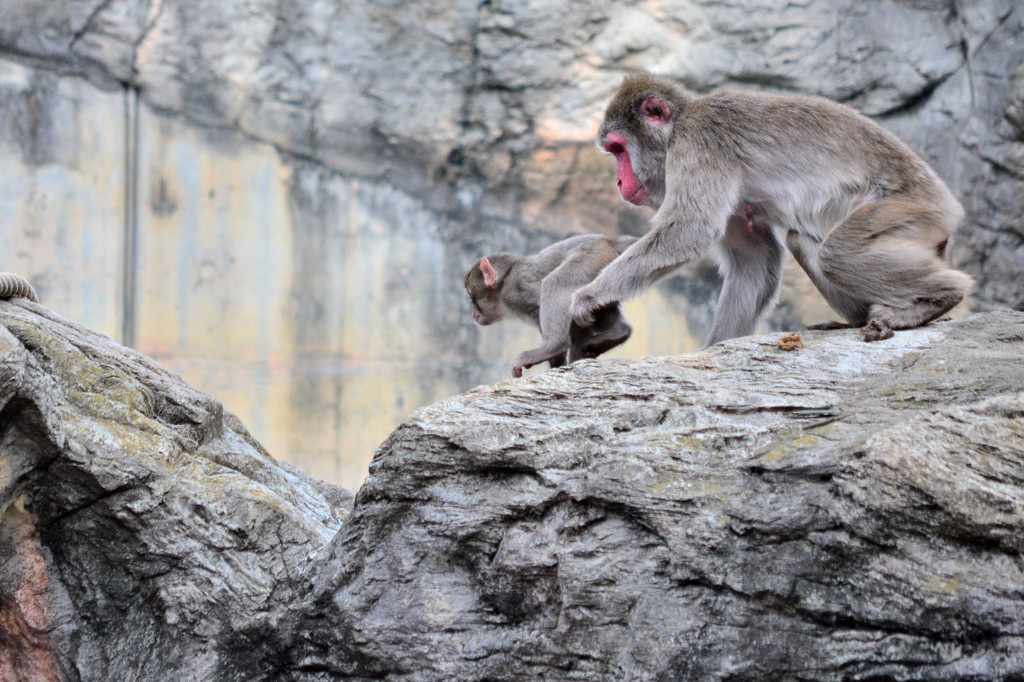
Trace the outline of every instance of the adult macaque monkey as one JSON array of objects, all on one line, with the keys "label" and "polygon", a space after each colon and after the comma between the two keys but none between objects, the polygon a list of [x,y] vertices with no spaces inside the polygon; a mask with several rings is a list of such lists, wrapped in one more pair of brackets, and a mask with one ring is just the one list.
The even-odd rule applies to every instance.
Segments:
[{"label": "adult macaque monkey", "polygon": [[849,324],[828,323],[814,327],[862,326],[866,342],[892,337],[894,330],[924,325],[952,309],[972,287],[970,277],[945,263],[947,241],[963,220],[964,210],[932,169],[889,131],[847,107],[819,97],[768,94],[725,89],[701,97],[674,80],[643,73],[628,76],[608,107],[597,145],[617,158],[619,194],[630,203],[658,208],[649,232],[573,296],[572,317],[581,327],[591,323],[594,311],[632,296],[672,270],[716,247],[724,282],[707,345],[752,332],[758,319],[775,300],[785,255],[775,230],[785,233],[786,245],[828,302]]},{"label": "adult macaque monkey", "polygon": [[510,314],[533,324],[540,329],[544,341],[541,347],[525,351],[518,356],[512,367],[513,377],[521,377],[524,369],[547,361],[554,368],[581,358],[593,358],[625,342],[633,332],[615,301],[594,311],[586,328],[570,324],[569,307],[573,293],[581,286],[589,282],[631,244],[637,241],[635,237],[610,238],[598,235],[580,235],[560,241],[531,256],[523,257],[503,252],[483,258],[466,274],[465,285],[472,302],[474,322],[482,326],[493,324]]}]

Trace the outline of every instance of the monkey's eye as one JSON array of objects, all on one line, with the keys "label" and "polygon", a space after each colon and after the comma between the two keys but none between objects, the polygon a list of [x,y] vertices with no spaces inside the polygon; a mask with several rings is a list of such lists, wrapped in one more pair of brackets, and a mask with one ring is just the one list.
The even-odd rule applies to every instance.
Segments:
[{"label": "monkey's eye", "polygon": [[604,150],[615,155],[621,154],[624,150],[624,146],[618,142],[609,142],[604,146]]}]

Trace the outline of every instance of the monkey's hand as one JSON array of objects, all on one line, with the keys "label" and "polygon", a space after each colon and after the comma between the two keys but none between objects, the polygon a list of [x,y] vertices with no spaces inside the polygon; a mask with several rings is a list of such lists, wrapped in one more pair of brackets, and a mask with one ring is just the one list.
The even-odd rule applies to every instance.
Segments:
[{"label": "monkey's hand", "polygon": [[605,306],[596,297],[587,292],[587,286],[574,293],[571,304],[570,309],[572,320],[575,324],[582,328],[589,328],[595,323],[595,312]]}]

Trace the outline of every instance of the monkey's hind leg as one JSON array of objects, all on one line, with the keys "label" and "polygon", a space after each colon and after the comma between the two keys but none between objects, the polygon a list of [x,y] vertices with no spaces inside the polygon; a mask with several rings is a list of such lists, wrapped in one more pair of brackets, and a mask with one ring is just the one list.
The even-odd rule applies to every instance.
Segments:
[{"label": "monkey's hind leg", "polygon": [[[542,280],[539,313],[541,334],[544,342],[541,348],[523,353],[517,363],[525,367],[554,359],[556,363],[565,361],[565,355],[571,348],[572,319],[569,310],[574,292],[595,277],[604,265],[614,259],[617,253],[610,245],[603,252],[592,249],[570,254],[563,262]],[[576,359],[575,353],[570,352],[568,362]]]},{"label": "monkey's hind leg", "polygon": [[590,359],[595,358],[609,351],[626,342],[630,338],[632,331],[632,327],[622,319],[621,325],[617,325],[614,329],[605,334],[589,340],[582,348],[578,356],[574,359]]},{"label": "monkey's hind leg", "polygon": [[573,323],[570,329],[569,363],[574,362],[579,359],[592,359],[620,345],[629,339],[633,329],[624,318],[622,314],[620,305],[616,303],[605,307],[597,311],[594,325],[585,328]]},{"label": "monkey's hind leg", "polygon": [[907,329],[925,325],[941,317],[957,305],[970,290],[972,283],[971,278],[964,273],[951,269],[932,273],[924,282],[932,287],[928,293],[914,298],[909,306],[876,304],[870,308],[868,324],[863,333],[865,341],[884,339],[893,336],[892,330]]},{"label": "monkey's hind leg", "polygon": [[856,328],[863,326],[862,324],[854,324],[835,321],[823,322],[806,325],[806,330],[829,331]]},{"label": "monkey's hind leg", "polygon": [[821,244],[818,240],[795,231],[789,231],[786,236],[786,244],[789,250],[830,306],[844,318],[846,322],[831,321],[808,325],[807,330],[835,330],[862,327],[866,322],[869,308],[867,304],[854,298],[833,284],[822,274],[818,261],[818,254]]},{"label": "monkey's hind leg", "polygon": [[514,378],[520,378],[524,370],[545,362],[550,362],[552,367],[562,366],[565,361],[565,355],[568,349],[568,340],[557,345],[545,346],[525,351],[519,355],[513,365],[512,370]]},{"label": "monkey's hind leg", "polygon": [[711,327],[704,348],[725,340],[753,333],[761,316],[774,305],[780,285],[785,256],[785,251],[773,228],[766,225],[748,225],[748,218],[742,214],[735,214],[727,221],[725,238],[719,243],[718,260],[723,282]]},{"label": "monkey's hind leg", "polygon": [[949,218],[919,202],[903,198],[884,200],[862,208],[830,234],[823,244],[820,253],[822,272],[831,282],[870,304],[863,333],[864,341],[873,341],[892,337],[893,330],[908,329],[924,325],[940,317],[957,305],[971,289],[972,281],[969,276],[948,266],[944,259],[945,248],[949,235],[955,227]]}]

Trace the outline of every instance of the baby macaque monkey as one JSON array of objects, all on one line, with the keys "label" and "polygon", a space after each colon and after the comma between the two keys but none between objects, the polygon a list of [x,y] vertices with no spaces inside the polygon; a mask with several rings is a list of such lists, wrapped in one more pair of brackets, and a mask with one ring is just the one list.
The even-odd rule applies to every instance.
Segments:
[{"label": "baby macaque monkey", "polygon": [[513,377],[521,377],[523,370],[544,362],[556,367],[584,358],[593,358],[625,342],[633,330],[626,321],[617,302],[596,310],[593,324],[583,328],[572,323],[569,308],[574,292],[594,278],[638,238],[628,236],[613,238],[592,234],[571,237],[556,243],[531,256],[498,253],[481,259],[466,276],[465,285],[472,302],[474,322],[482,327],[492,324],[510,315],[530,322],[540,329],[543,341],[541,347],[525,351],[516,358],[512,368]]}]

